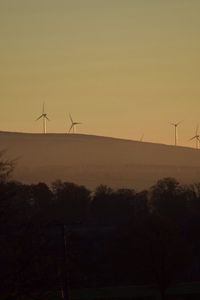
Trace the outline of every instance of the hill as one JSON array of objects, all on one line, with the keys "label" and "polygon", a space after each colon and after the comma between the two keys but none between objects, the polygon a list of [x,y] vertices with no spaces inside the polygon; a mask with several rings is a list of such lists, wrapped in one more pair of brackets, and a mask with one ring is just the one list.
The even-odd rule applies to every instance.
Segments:
[{"label": "hill", "polygon": [[18,158],[16,168],[12,178],[28,183],[33,183],[41,181],[48,183],[58,179],[83,184],[91,189],[100,184],[106,184],[115,188],[120,187],[130,187],[138,189],[146,188],[153,184],[157,180],[164,177],[176,177],[181,183],[192,183],[200,181],[200,150],[189,148],[142,142],[97,136],[77,134],[36,134],[22,133],[0,132],[0,149],[7,149],[7,155],[10,158]]}]

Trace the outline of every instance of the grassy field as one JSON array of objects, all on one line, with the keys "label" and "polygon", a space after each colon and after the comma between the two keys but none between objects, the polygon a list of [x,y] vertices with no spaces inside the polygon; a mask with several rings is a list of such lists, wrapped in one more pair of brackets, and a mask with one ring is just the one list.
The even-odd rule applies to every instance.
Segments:
[{"label": "grassy field", "polygon": [[[123,287],[119,287],[93,288],[89,288],[73,290],[70,291],[70,300],[115,300],[135,299],[141,300],[145,299],[150,300],[160,300],[160,294],[158,288],[151,286],[125,286]],[[175,300],[175,299],[179,300],[186,299],[186,298],[182,296],[187,296],[187,299],[200,299],[200,282],[195,282],[188,284],[189,283],[181,284],[176,286],[168,289],[167,293],[171,299]],[[61,293],[59,292],[51,293],[53,292],[48,292],[44,295],[40,296],[36,295],[26,296],[19,298],[22,300],[31,300],[35,299],[40,300],[62,300]],[[5,297],[1,297],[1,300],[8,299],[6,295]]]},{"label": "grassy field", "polygon": [[[150,286],[129,286],[125,287],[113,287],[94,289],[84,289],[71,291],[71,300],[81,300],[110,299],[141,299],[145,298],[150,299],[160,299],[159,291],[156,287]],[[194,296],[194,299],[200,299],[200,282],[193,282],[195,283],[177,285],[176,287],[170,288],[168,289],[167,294],[173,296],[191,295],[191,299],[193,298],[192,295]]]}]

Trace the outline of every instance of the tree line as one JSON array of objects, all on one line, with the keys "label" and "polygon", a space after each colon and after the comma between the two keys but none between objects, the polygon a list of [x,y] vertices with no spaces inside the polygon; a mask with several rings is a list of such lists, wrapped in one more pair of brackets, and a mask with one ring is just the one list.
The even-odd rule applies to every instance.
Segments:
[{"label": "tree line", "polygon": [[112,286],[142,284],[153,284],[159,288],[162,298],[165,299],[168,287],[179,282],[200,280],[200,183],[189,185],[181,185],[175,178],[165,178],[160,180],[149,189],[138,192],[133,189],[122,189],[114,190],[108,186],[100,185],[93,192],[83,186],[68,182],[56,181],[50,187],[44,183],[32,184],[25,184],[10,180],[9,176],[14,168],[14,162],[3,159],[3,153],[1,153],[0,164],[0,237],[1,241],[0,252],[0,298],[5,300],[16,299],[42,299],[45,294],[46,299],[60,299],[65,296],[62,292],[67,282],[67,288]]}]

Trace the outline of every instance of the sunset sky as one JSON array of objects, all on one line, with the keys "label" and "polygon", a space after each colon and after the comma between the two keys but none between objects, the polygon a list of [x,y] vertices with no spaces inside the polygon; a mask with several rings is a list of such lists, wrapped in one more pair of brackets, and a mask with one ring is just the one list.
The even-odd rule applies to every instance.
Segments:
[{"label": "sunset sky", "polygon": [[154,0],[0,0],[0,130],[10,131],[41,132],[42,128],[41,122],[34,121],[41,113],[43,100],[46,104],[46,109],[51,120],[48,125],[48,132],[66,132],[70,125],[68,115],[70,111],[75,121],[84,122],[79,128],[80,133],[93,134],[134,139],[139,139],[143,133],[145,141],[173,144],[173,128],[167,123],[184,120],[179,129],[180,145],[195,146],[187,140],[194,134],[196,125],[200,120],[200,0],[170,0],[166,1]]}]

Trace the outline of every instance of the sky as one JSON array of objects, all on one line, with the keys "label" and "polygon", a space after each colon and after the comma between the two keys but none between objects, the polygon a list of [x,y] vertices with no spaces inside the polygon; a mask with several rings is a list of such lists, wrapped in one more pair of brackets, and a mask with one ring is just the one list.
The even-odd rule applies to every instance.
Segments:
[{"label": "sky", "polygon": [[168,123],[183,120],[179,128],[179,145],[194,146],[194,142],[190,142],[189,138],[195,134],[195,129],[200,120],[200,0],[170,0],[166,1],[154,0],[17,0],[0,0],[0,130],[24,132],[41,132],[43,123],[34,121],[42,112],[42,103],[45,102],[46,111],[51,121],[48,124],[48,131],[66,133],[70,125],[69,112],[75,120],[84,123],[77,128],[79,133],[109,136],[139,140],[144,133],[144,141],[160,143],[173,144],[174,140],[173,127]]}]

